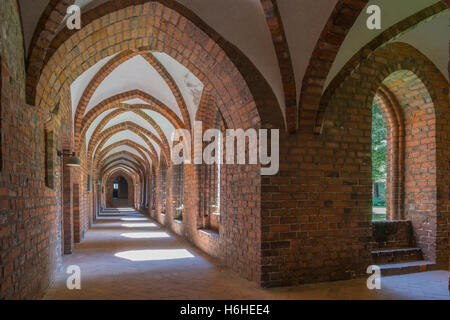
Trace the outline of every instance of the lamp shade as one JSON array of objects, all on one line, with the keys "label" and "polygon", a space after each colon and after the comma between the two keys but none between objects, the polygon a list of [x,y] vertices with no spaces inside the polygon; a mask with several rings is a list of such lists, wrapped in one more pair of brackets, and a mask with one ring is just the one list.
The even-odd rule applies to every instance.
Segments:
[{"label": "lamp shade", "polygon": [[66,165],[70,167],[79,167],[81,166],[81,162],[79,158],[77,157],[75,152],[73,152],[71,157],[69,158],[67,163]]}]

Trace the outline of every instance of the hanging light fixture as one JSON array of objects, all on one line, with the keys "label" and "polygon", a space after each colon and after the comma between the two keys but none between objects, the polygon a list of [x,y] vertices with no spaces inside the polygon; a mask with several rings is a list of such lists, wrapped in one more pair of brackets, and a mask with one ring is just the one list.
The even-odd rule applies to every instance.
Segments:
[{"label": "hanging light fixture", "polygon": [[63,153],[62,151],[58,151],[58,156],[61,156],[66,155],[66,156],[70,155],[70,156],[67,161],[66,166],[73,167],[79,167],[81,166],[81,162],[79,158],[77,157],[75,152],[73,152],[70,154]]},{"label": "hanging light fixture", "polygon": [[73,152],[71,157],[68,159],[68,163],[66,165],[70,167],[79,167],[81,166],[81,162],[79,158],[77,157],[75,152]]}]

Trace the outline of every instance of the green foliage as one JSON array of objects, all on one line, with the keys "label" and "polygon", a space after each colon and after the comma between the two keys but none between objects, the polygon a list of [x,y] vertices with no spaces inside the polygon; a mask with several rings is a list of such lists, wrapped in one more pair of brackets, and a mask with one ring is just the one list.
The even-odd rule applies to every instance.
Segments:
[{"label": "green foliage", "polygon": [[373,207],[379,207],[381,208],[386,207],[386,199],[384,198],[379,198],[373,197]]},{"label": "green foliage", "polygon": [[372,221],[385,221],[386,219],[386,215],[377,214],[373,214],[372,217]]},{"label": "green foliage", "polygon": [[374,100],[372,108],[372,178],[373,182],[378,182],[385,181],[387,176],[386,169],[387,136],[386,125],[379,107]]}]

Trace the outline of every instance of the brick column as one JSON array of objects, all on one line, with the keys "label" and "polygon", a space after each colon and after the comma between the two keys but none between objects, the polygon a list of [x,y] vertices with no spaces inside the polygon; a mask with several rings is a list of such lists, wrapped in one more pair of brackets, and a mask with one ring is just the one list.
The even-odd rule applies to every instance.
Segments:
[{"label": "brick column", "polygon": [[73,218],[74,238],[74,242],[76,243],[80,243],[81,239],[81,234],[80,203],[80,191],[79,184],[78,184],[73,183],[73,195],[72,199],[73,203]]},{"label": "brick column", "polygon": [[[72,169],[66,165],[70,156],[63,155],[63,160],[62,168],[63,174],[63,227],[64,247],[63,254],[71,254],[73,250],[74,237],[73,228],[73,206],[72,173]],[[69,154],[68,150],[65,150],[64,153]]]}]

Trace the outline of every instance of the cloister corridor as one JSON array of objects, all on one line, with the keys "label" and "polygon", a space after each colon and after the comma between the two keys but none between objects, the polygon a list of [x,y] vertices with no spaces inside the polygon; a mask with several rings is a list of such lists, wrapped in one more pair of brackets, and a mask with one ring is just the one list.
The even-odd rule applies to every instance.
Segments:
[{"label": "cloister corridor", "polygon": [[[241,307],[237,316],[252,315],[246,308],[262,301],[274,312],[261,315],[274,318],[290,304],[298,317],[301,303],[313,306],[313,314],[338,309],[316,307],[310,300],[388,300],[415,300],[410,312],[416,312],[418,300],[450,300],[450,0],[0,0],[0,309],[4,300],[40,301],[47,310],[51,301],[67,300],[64,304],[80,303],[79,300],[114,300],[112,312],[116,312],[118,300],[141,300],[140,304],[177,312],[176,304],[201,300],[204,305],[230,300]],[[406,308],[395,308],[404,319]],[[354,310],[338,304],[345,313]]]},{"label": "cloister corridor", "polygon": [[[366,278],[324,283],[309,284],[291,287],[264,289],[242,278],[179,237],[166,230],[150,219],[131,209],[107,209],[99,216],[95,225],[87,234],[84,242],[76,245],[73,254],[64,256],[62,270],[59,271],[53,284],[42,298],[47,299],[92,299],[96,300],[123,299],[135,300],[148,299],[216,300],[255,299],[267,300],[286,299],[431,299],[450,300],[447,287],[450,272],[442,271],[434,271],[396,276],[382,277],[382,290],[369,290],[366,286]],[[81,290],[68,290],[65,282],[69,276],[66,272],[69,265],[78,265],[81,270]]]}]

